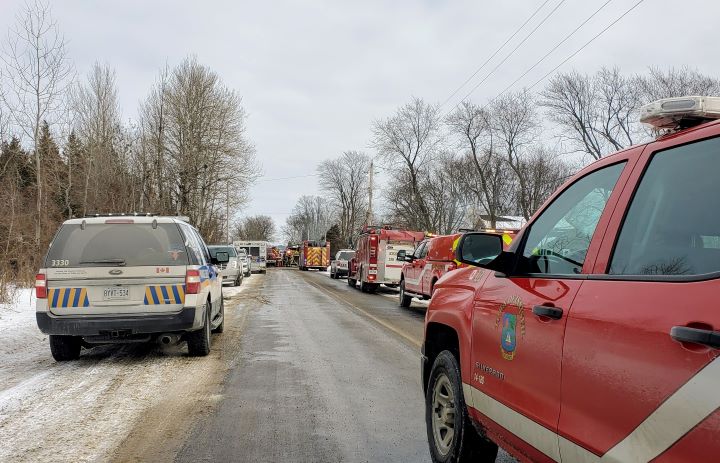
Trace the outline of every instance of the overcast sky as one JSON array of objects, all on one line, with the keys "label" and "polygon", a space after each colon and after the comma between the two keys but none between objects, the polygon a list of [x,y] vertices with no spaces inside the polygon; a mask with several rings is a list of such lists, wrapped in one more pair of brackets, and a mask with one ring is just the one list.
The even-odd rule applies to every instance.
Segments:
[{"label": "overcast sky", "polygon": [[[264,177],[253,188],[251,205],[240,214],[269,214],[281,227],[299,195],[319,193],[315,176],[275,181],[269,179],[313,174],[319,161],[337,156],[344,150],[368,150],[371,120],[386,117],[414,95],[440,104],[512,34],[544,0],[486,1],[475,0],[297,1],[240,1],[54,0],[53,13],[69,43],[70,54],[80,75],[86,74],[94,61],[106,62],[116,69],[123,119],[135,119],[138,102],[145,98],[163,64],[176,65],[187,55],[196,55],[199,61],[217,71],[227,85],[239,91],[249,114],[248,135],[256,146]],[[592,72],[600,66],[617,66],[627,73],[641,72],[649,66],[670,67],[688,65],[708,74],[720,75],[715,22],[710,20],[720,14],[720,2],[709,0],[647,0],[560,69]],[[446,106],[447,110],[475,86],[519,41],[557,5],[562,3],[533,36],[473,93],[472,98],[481,103],[495,96],[606,1],[550,0],[529,25]],[[634,4],[638,0],[612,0],[594,19],[517,85],[531,85]],[[5,31],[24,2],[19,0],[0,0],[0,30]]]}]

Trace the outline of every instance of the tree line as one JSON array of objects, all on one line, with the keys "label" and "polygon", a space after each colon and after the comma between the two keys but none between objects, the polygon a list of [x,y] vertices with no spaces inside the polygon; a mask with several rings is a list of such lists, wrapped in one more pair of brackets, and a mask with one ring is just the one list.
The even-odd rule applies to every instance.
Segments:
[{"label": "tree line", "polygon": [[502,94],[483,105],[466,99],[450,110],[416,97],[400,107],[392,114],[371,122],[372,136],[368,144],[375,152],[374,160],[385,170],[386,183],[378,188],[384,207],[368,215],[370,156],[363,152],[349,151],[319,164],[317,172],[321,179],[322,196],[302,196],[282,230],[290,240],[322,239],[331,227],[340,247],[352,247],[362,225],[370,222],[444,234],[463,228],[493,228],[506,216],[517,216],[527,220],[558,187],[582,167],[611,153],[648,140],[657,135],[639,123],[638,107],[661,98],[690,95],[720,95],[720,80],[690,68],[651,68],[641,74],[623,74],[619,69],[604,67],[593,73],[570,72],[555,74],[539,92],[520,91]]},{"label": "tree line", "polygon": [[226,85],[214,70],[190,56],[176,66],[161,68],[155,83],[139,106],[136,120],[122,121],[120,113],[115,71],[109,64],[97,62],[85,76],[77,76],[62,30],[53,18],[49,4],[38,0],[28,3],[20,13],[0,47],[0,130],[0,202],[5,205],[5,213],[0,225],[0,290],[7,281],[32,278],[55,231],[62,220],[94,213],[141,212],[187,216],[208,241],[223,241],[229,230],[227,213],[247,203],[250,185],[258,173],[254,146],[247,137],[245,125],[246,115],[240,94]]}]

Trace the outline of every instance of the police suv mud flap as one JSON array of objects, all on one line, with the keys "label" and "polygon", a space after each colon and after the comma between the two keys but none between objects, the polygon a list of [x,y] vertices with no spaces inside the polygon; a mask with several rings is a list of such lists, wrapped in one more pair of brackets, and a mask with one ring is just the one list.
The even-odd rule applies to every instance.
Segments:
[{"label": "police suv mud flap", "polygon": [[720,395],[717,391],[717,384],[720,384],[720,357],[713,360],[668,398],[636,428],[628,435],[604,454],[599,456],[535,422],[468,384],[463,383],[463,392],[467,405],[489,418],[555,461],[584,463],[607,462],[617,463],[626,462],[649,462],[667,450],[720,407]]}]

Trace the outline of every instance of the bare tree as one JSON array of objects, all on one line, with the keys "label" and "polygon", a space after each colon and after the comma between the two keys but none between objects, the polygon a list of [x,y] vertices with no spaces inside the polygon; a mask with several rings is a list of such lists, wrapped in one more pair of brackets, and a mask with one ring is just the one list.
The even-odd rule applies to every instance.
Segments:
[{"label": "bare tree", "polygon": [[159,81],[143,106],[141,159],[146,164],[140,173],[145,176],[151,173],[150,186],[145,194],[149,202],[189,217],[203,233],[210,233],[219,224],[225,223],[227,211],[236,210],[247,203],[250,184],[258,175],[254,146],[247,140],[245,125],[246,114],[239,94],[224,85],[216,73],[193,58],[188,58],[165,76],[163,72]]},{"label": "bare tree", "polygon": [[11,29],[1,57],[4,68],[7,92],[0,94],[5,105],[9,110],[14,126],[20,130],[31,145],[35,160],[36,190],[36,201],[35,244],[40,245],[43,197],[42,160],[37,149],[39,141],[41,124],[44,120],[53,123],[56,116],[60,113],[64,95],[72,75],[72,66],[67,54],[65,40],[52,16],[49,4],[36,0],[27,4]]},{"label": "bare tree", "polygon": [[516,191],[516,199],[519,209],[526,220],[530,218],[559,186],[573,174],[574,169],[553,152],[543,145],[536,145],[528,153],[519,160],[520,167],[517,171],[519,178],[517,182],[525,187]]},{"label": "bare tree", "polygon": [[288,218],[285,225],[282,230],[286,238],[290,241],[295,242],[303,240],[319,240],[324,238],[330,226],[331,218],[331,206],[326,198],[319,196],[306,196],[299,197],[292,213]]},{"label": "bare tree", "polygon": [[82,203],[83,215],[90,210],[97,210],[99,206],[107,204],[107,193],[113,194],[112,189],[98,187],[115,180],[116,148],[114,144],[120,134],[120,125],[115,72],[107,65],[95,63],[87,76],[87,82],[78,83],[73,92],[72,104],[74,111],[75,132],[84,146],[82,165]]},{"label": "bare tree", "polygon": [[495,134],[490,124],[491,118],[489,112],[469,101],[465,101],[447,118],[446,123],[464,157],[459,161],[455,176],[460,182],[466,191],[472,194],[474,200],[486,214],[489,218],[489,224],[475,224],[495,228],[497,220],[502,214],[506,214],[514,195],[513,188],[514,184],[513,173],[509,168],[504,158],[500,158],[496,153],[496,141]]},{"label": "bare tree", "polygon": [[273,220],[270,216],[262,215],[257,215],[244,218],[236,224],[234,235],[237,239],[246,240],[252,240],[271,241],[274,239],[275,231],[275,224]]},{"label": "bare tree", "polygon": [[394,177],[406,179],[407,193],[411,199],[415,216],[409,226],[416,229],[429,229],[432,225],[431,213],[425,199],[421,193],[420,182],[421,172],[434,158],[437,154],[441,139],[439,135],[440,124],[437,106],[429,104],[418,98],[413,98],[411,102],[400,107],[393,116],[383,120],[378,120],[373,123],[373,138],[371,144],[377,151],[380,158],[386,161],[387,166],[401,168],[405,173]]},{"label": "bare tree", "polygon": [[670,68],[665,71],[657,67],[650,67],[648,75],[639,75],[634,82],[641,92],[643,103],[647,103],[662,98],[686,96],[693,95],[716,96],[720,95],[720,79],[702,74],[698,71],[688,67],[676,68]]},{"label": "bare tree", "polygon": [[509,167],[513,171],[518,182],[518,205],[523,216],[528,219],[534,211],[531,207],[531,188],[523,171],[526,167],[524,161],[530,148],[537,140],[539,128],[538,119],[532,95],[526,92],[508,93],[495,100],[490,109],[491,117],[491,125],[497,143],[493,146],[498,159],[504,159]]},{"label": "bare tree", "polygon": [[317,168],[320,179],[320,187],[328,196],[335,208],[342,246],[352,246],[358,230],[362,224],[368,208],[368,175],[371,163],[368,155],[362,152],[352,151],[346,151],[339,158],[323,161]]}]

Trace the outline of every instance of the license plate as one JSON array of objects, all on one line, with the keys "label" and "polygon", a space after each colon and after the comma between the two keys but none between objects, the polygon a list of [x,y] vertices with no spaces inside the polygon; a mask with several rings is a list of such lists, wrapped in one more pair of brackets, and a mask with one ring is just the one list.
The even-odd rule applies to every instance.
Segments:
[{"label": "license plate", "polygon": [[125,300],[129,299],[129,289],[120,287],[115,287],[111,288],[104,288],[103,296],[103,300],[108,301],[112,301]]}]

